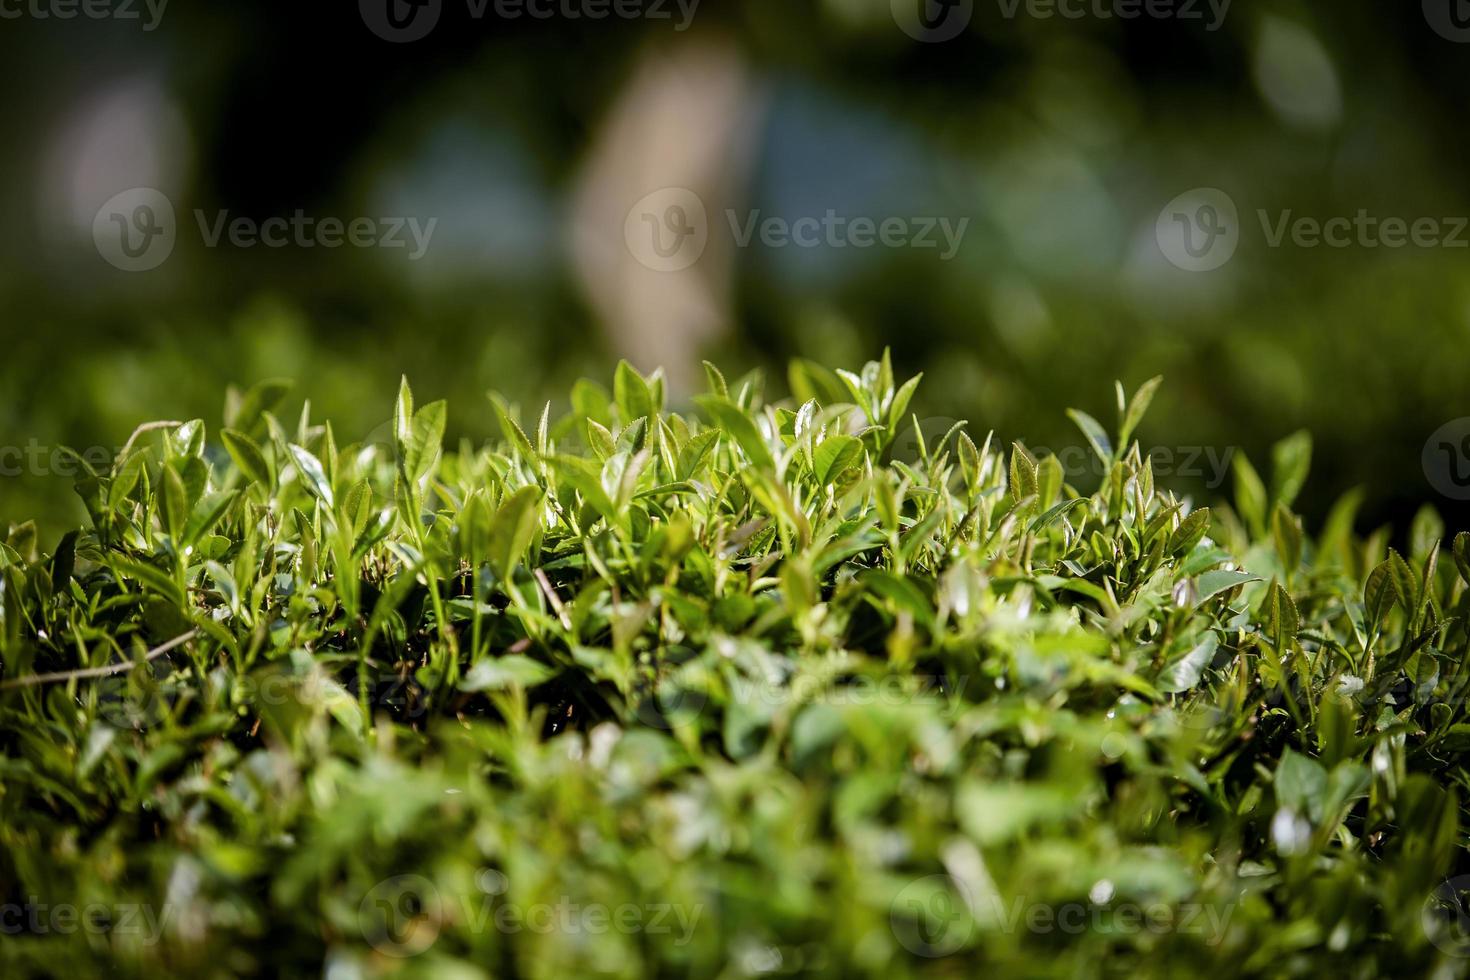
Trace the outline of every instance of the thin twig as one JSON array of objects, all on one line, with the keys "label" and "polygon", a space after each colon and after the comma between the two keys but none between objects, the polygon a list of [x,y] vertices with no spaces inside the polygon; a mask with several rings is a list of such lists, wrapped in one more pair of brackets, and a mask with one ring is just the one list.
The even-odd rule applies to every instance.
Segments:
[{"label": "thin twig", "polygon": [[571,630],[573,625],[562,601],[553,588],[543,569],[538,568],[533,572],[544,593],[552,605],[564,629]]},{"label": "thin twig", "polygon": [[176,428],[184,424],[183,422],[170,420],[160,420],[139,425],[130,436],[115,460],[113,469],[115,475],[117,463],[126,459],[135,441],[143,434],[161,429]]},{"label": "thin twig", "polygon": [[147,652],[142,661],[136,661],[99,667],[53,673],[32,675],[16,678],[0,683],[0,690],[39,685],[61,681],[101,677],[125,672],[141,662],[148,662],[178,647],[196,637],[200,631],[196,628],[188,631]]}]

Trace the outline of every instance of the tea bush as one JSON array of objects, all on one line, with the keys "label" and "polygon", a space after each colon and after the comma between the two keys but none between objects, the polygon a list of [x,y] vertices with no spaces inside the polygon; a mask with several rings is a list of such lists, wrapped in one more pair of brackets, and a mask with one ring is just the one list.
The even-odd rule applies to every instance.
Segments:
[{"label": "tea bush", "polygon": [[91,522],[42,554],[33,526],[12,526],[1,549],[0,961],[6,976],[316,974],[354,976],[1177,975],[1207,970],[1276,975],[1465,974],[1463,793],[1470,728],[1465,709],[1470,534],[1441,549],[1442,521],[1426,508],[1398,551],[1385,530],[1358,537],[1350,494],[1315,535],[1291,511],[1307,475],[1312,445],[1302,434],[1279,443],[1265,475],[1236,455],[1234,501],[1203,508],[1162,489],[1134,439],[1158,380],[1119,400],[1115,425],[1070,412],[1105,476],[1096,489],[1071,486],[1057,460],[956,427],[929,436],[908,411],[918,379],[898,385],[886,358],[852,374],[798,362],[789,379],[800,403],[764,405],[758,375],[730,383],[712,366],[695,415],[668,412],[662,380],[620,365],[611,389],[578,383],[568,417],[524,416],[494,398],[504,441],[443,451],[446,404],[416,405],[405,380],[384,440],[348,445],[306,408],[294,425],[272,414],[286,388],[273,383],[230,394],[218,433],[198,421],[143,425],[111,468],[77,481]]}]

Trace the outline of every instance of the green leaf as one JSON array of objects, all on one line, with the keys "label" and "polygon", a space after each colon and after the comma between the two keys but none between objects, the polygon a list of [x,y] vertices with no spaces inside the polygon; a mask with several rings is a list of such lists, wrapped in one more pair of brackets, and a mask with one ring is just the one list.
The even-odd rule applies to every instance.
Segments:
[{"label": "green leaf", "polygon": [[795,398],[801,402],[814,400],[821,404],[832,405],[842,401],[846,394],[843,383],[833,371],[815,362],[798,358],[791,361],[788,368],[788,383]]},{"label": "green leaf", "polygon": [[491,521],[487,552],[492,565],[503,580],[508,580],[523,557],[539,527],[539,513],[542,497],[541,491],[537,487],[527,486],[519,489],[505,499]]},{"label": "green leaf", "polygon": [[1120,448],[1126,448],[1135,430],[1145,416],[1159,387],[1163,380],[1163,376],[1156,376],[1143,383],[1138,389],[1122,414],[1118,443]]},{"label": "green leaf", "polygon": [[914,394],[924,375],[920,374],[911,378],[902,385],[893,396],[886,418],[887,434],[887,441],[891,441],[897,435]]},{"label": "green leaf", "polygon": [[[1087,502],[1084,498],[1074,498],[1056,504],[1050,507],[1031,522],[1028,528],[1028,533],[1035,534],[1054,524],[1068,512],[1086,506]],[[1049,461],[1055,457],[1048,457]]]},{"label": "green leaf", "polygon": [[[1037,463],[1037,493],[1040,506],[1051,507],[1059,494],[1064,483],[1065,474],[1061,463],[1055,455],[1047,455]],[[1074,501],[1066,501],[1067,505]]]},{"label": "green leaf", "polygon": [[239,596],[238,587],[232,574],[220,564],[212,560],[204,562],[206,571],[231,610],[237,610],[239,605]]},{"label": "green leaf", "polygon": [[1169,544],[1169,551],[1176,555],[1188,554],[1201,541],[1210,528],[1211,514],[1209,508],[1200,508],[1193,511],[1183,519],[1170,537]]},{"label": "green leaf", "polygon": [[342,517],[353,535],[360,534],[366,525],[371,513],[373,494],[371,486],[365,479],[357,482],[349,489],[342,508]]},{"label": "green leaf", "polygon": [[585,422],[588,445],[599,458],[604,461],[616,451],[615,441],[610,431],[592,418],[587,418]]},{"label": "green leaf", "polygon": [[1405,601],[1393,574],[1391,561],[1385,560],[1370,572],[1365,583],[1364,592],[1364,604],[1371,622],[1376,623],[1381,621],[1396,603],[1404,605]]},{"label": "green leaf", "polygon": [[711,394],[725,398],[729,397],[728,385],[722,372],[713,364],[707,360],[702,362],[710,389]]},{"label": "green leaf", "polygon": [[617,366],[614,378],[614,400],[618,407],[624,425],[628,425],[636,421],[653,415],[656,411],[652,392],[648,383],[626,360],[621,360]]},{"label": "green leaf", "polygon": [[145,449],[131,452],[112,481],[108,489],[108,508],[115,512],[121,509],[139,482],[149,452]]},{"label": "green leaf", "polygon": [[1105,430],[1093,417],[1078,409],[1068,409],[1067,414],[1083,433],[1091,449],[1106,466],[1113,461],[1113,450]]},{"label": "green leaf", "polygon": [[499,396],[492,394],[491,401],[506,440],[511,444],[519,455],[528,463],[534,462],[538,457],[537,451],[522,428],[511,415],[509,408]]},{"label": "green leaf", "polygon": [[1020,442],[1015,442],[1012,448],[1009,473],[1009,486],[1011,495],[1016,502],[1038,494],[1038,465]]},{"label": "green leaf", "polygon": [[1410,557],[1415,564],[1422,564],[1427,561],[1431,552],[1438,547],[1445,534],[1445,525],[1433,505],[1424,504],[1416,512],[1410,527]]},{"label": "green leaf", "polygon": [[399,454],[412,437],[412,423],[414,412],[414,399],[406,374],[401,379],[398,395],[395,405],[393,426],[395,445]]},{"label": "green leaf", "polygon": [[1418,604],[1419,580],[1399,553],[1390,547],[1387,560],[1397,593],[1406,611],[1412,613]]},{"label": "green leaf", "polygon": [[407,437],[399,443],[399,459],[400,473],[409,483],[417,483],[427,475],[435,464],[440,454],[447,416],[447,403],[441,400],[425,406],[414,413],[408,427]]},{"label": "green leaf", "polygon": [[621,517],[621,513],[601,481],[601,468],[589,460],[578,457],[558,456],[551,461],[559,477],[580,494],[584,502],[598,511],[609,523],[617,524]]},{"label": "green leaf", "polygon": [[37,530],[35,522],[29,520],[10,527],[7,534],[7,545],[18,553],[22,560],[29,562],[36,560]]},{"label": "green leaf", "polygon": [[[885,346],[882,354],[876,365],[877,371],[876,378],[871,387],[877,392],[882,402],[887,402],[894,391],[895,383],[895,376],[892,368],[891,347]],[[869,363],[864,370],[864,377],[868,378],[873,365]]]},{"label": "green leaf", "polygon": [[71,531],[64,535],[58,545],[51,562],[51,579],[53,592],[60,593],[65,591],[72,577],[75,568],[77,531]]},{"label": "green leaf", "polygon": [[863,574],[863,581],[878,594],[891,602],[899,609],[912,615],[916,622],[932,629],[935,624],[935,612],[931,603],[912,581],[884,570],[873,570]]},{"label": "green leaf", "polygon": [[1320,821],[1322,814],[1322,806],[1328,786],[1328,774],[1319,763],[1286,747],[1283,751],[1274,776],[1275,793],[1280,806],[1302,815],[1309,816],[1315,821]]},{"label": "green leaf", "polygon": [[121,577],[132,581],[140,585],[144,591],[161,596],[175,607],[181,608],[185,606],[184,594],[178,583],[161,570],[151,565],[122,557],[113,557],[109,563],[115,572]]},{"label": "green leaf", "polygon": [[877,411],[872,395],[861,377],[845,369],[838,369],[835,373],[837,377],[845,387],[853,403],[863,410],[871,424],[880,424],[881,419],[877,418]]},{"label": "green leaf", "polygon": [[526,689],[534,688],[552,677],[555,673],[550,667],[524,656],[512,654],[483,660],[474,665],[459,684],[459,689],[468,692],[500,691],[515,687]]},{"label": "green leaf", "polygon": [[1196,588],[1198,601],[1202,603],[1209,599],[1226,591],[1248,583],[1261,580],[1259,576],[1246,572],[1221,569],[1207,572],[1198,577]]},{"label": "green leaf", "polygon": [[1278,583],[1273,583],[1267,594],[1265,605],[1264,628],[1278,649],[1282,649],[1295,639],[1300,629],[1300,616],[1296,605],[1290,594]]},{"label": "green leaf", "polygon": [[1207,632],[1194,647],[1181,657],[1167,665],[1160,677],[1157,686],[1160,691],[1166,693],[1180,693],[1191,689],[1199,684],[1205,668],[1211,663],[1218,648],[1218,638],[1213,632]]},{"label": "green leaf", "polygon": [[175,466],[171,463],[163,467],[163,508],[162,512],[164,529],[170,536],[177,539],[182,535],[190,506],[190,497],[182,479]]},{"label": "green leaf", "polygon": [[265,415],[274,409],[293,387],[293,382],[285,379],[268,379],[257,383],[247,390],[243,396],[239,396],[232,390],[227,398],[225,426],[252,435],[265,433]]},{"label": "green leaf", "polygon": [[261,485],[269,489],[274,486],[274,474],[259,444],[246,433],[238,430],[228,428],[221,430],[221,437],[227,451],[238,470],[250,481]]},{"label": "green leaf", "polygon": [[1350,547],[1355,520],[1364,498],[1364,490],[1359,486],[1341,496],[1334,504],[1324,524],[1318,547],[1319,559],[1325,563],[1331,561],[1344,564],[1351,560]]},{"label": "green leaf", "polygon": [[1456,535],[1453,545],[1452,555],[1458,572],[1462,581],[1470,586],[1470,532],[1462,531]]},{"label": "green leaf", "polygon": [[1288,507],[1295,501],[1308,476],[1312,455],[1312,440],[1310,434],[1304,431],[1299,431],[1275,444],[1272,450],[1273,468],[1272,501]]},{"label": "green leaf", "polygon": [[185,526],[182,542],[187,546],[191,546],[212,530],[217,523],[223,518],[237,497],[237,491],[224,491],[204,494],[195,505]]},{"label": "green leaf", "polygon": [[1267,496],[1264,485],[1256,471],[1243,452],[1235,452],[1231,458],[1235,477],[1235,495],[1236,509],[1253,535],[1258,537],[1264,534],[1267,502]]},{"label": "green leaf", "polygon": [[1278,557],[1285,573],[1289,576],[1295,573],[1301,563],[1303,548],[1303,533],[1299,519],[1290,513],[1283,504],[1277,503],[1272,514],[1272,533]]},{"label": "green leaf", "polygon": [[759,469],[770,471],[775,469],[775,462],[770,450],[752,418],[734,404],[716,396],[696,396],[695,402],[724,431],[731,436],[750,462]]},{"label": "green leaf", "polygon": [[333,492],[320,461],[306,449],[292,442],[288,447],[293,460],[305,486],[312,494],[324,502],[329,508],[333,507]]},{"label": "green leaf", "polygon": [[813,455],[813,469],[819,483],[824,486],[829,486],[861,459],[863,451],[861,440],[847,435],[836,435],[828,438],[817,447]]},{"label": "green leaf", "polygon": [[693,478],[719,437],[719,429],[706,429],[691,437],[678,452],[676,477],[680,480],[688,480]]}]

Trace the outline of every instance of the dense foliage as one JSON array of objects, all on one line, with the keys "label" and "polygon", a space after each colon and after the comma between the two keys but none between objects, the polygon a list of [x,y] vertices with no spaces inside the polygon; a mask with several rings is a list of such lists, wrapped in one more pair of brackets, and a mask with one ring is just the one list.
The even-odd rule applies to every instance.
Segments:
[{"label": "dense foliage", "polygon": [[1470,945],[1458,914],[1466,750],[1468,535],[1441,549],[1442,523],[1426,509],[1398,552],[1385,532],[1356,537],[1352,496],[1311,536],[1292,513],[1312,452],[1304,435],[1280,442],[1265,476],[1237,455],[1234,503],[1203,509],[1160,489],[1134,438],[1157,382],[1119,399],[1115,426],[1070,413],[1107,474],[1093,493],[1072,486],[1058,461],[955,429],[927,437],[907,413],[917,379],[898,386],[885,358],[856,374],[797,364],[792,405],[763,405],[758,376],[730,383],[713,367],[696,417],[667,412],[662,381],[620,365],[611,391],[579,383],[568,418],[524,417],[496,399],[504,442],[443,452],[444,403],[416,407],[405,381],[385,438],[348,446],[306,409],[293,427],[272,415],[283,386],[232,392],[217,435],[198,421],[143,426],[111,467],[78,480],[91,524],[41,555],[33,527],[12,527],[1,550],[0,967],[8,977],[111,968],[130,975],[230,975],[265,970],[338,976],[833,975],[1176,975],[1208,969],[1280,975],[1464,972]]}]

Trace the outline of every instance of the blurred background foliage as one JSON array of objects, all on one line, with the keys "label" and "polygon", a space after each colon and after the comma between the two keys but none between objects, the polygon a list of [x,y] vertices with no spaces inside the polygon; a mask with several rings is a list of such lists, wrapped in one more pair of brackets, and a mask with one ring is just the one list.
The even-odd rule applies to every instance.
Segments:
[{"label": "blurred background foliage", "polygon": [[[978,1],[968,31],[948,43],[919,43],[897,28],[889,0],[703,0],[687,30],[672,20],[475,19],[453,0],[428,38],[402,45],[376,38],[350,4],[172,2],[153,31],[136,22],[19,18],[1,23],[0,293],[0,445],[117,446],[144,419],[202,417],[217,428],[225,385],[282,376],[347,438],[362,438],[382,423],[402,372],[424,399],[451,398],[450,442],[495,432],[486,388],[536,408],[585,373],[606,380],[617,357],[668,369],[676,397],[688,394],[701,356],[738,371],[764,366],[778,394],[791,356],[852,368],[891,345],[898,372],[926,372],[915,408],[1045,447],[1076,444],[1062,407],[1108,413],[1113,382],[1168,376],[1142,438],[1146,445],[1240,447],[1259,460],[1272,442],[1301,427],[1316,434],[1315,476],[1301,507],[1318,517],[1340,490],[1363,484],[1369,520],[1405,520],[1424,501],[1449,511],[1420,468],[1425,439],[1445,421],[1467,414],[1470,271],[1466,250],[1267,247],[1254,214],[1436,216],[1467,215],[1467,48],[1435,33],[1418,4],[1235,1],[1218,31],[1205,21],[1006,18],[1007,3]],[[636,267],[622,250],[623,218],[638,197],[663,186],[696,186],[718,224],[725,207],[777,216],[946,216],[971,222],[952,262],[918,249],[715,247],[690,271],[664,274]],[[194,208],[263,220],[276,215],[438,217],[431,249],[415,262],[398,249],[205,248],[190,216]],[[1163,260],[1152,231],[1163,204],[1193,187],[1221,187],[1240,207],[1243,240],[1232,262],[1211,274],[1180,271]],[[111,195],[136,185],[162,189],[179,211],[179,244],[162,268],[125,273],[101,260],[90,237],[94,214]],[[0,523],[37,516],[50,539],[82,514],[67,479],[31,467],[0,479]],[[1209,496],[1200,480],[1174,475],[1160,482]]]}]

